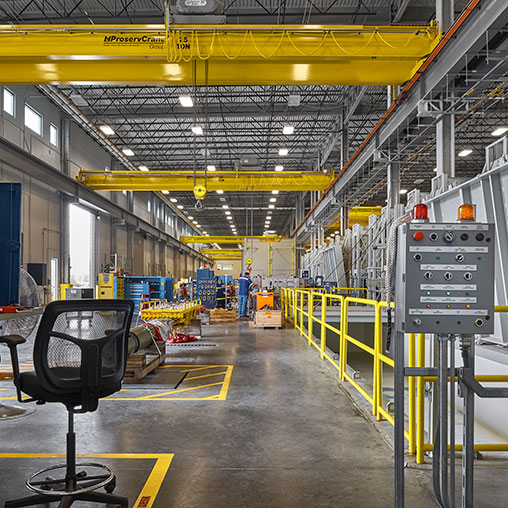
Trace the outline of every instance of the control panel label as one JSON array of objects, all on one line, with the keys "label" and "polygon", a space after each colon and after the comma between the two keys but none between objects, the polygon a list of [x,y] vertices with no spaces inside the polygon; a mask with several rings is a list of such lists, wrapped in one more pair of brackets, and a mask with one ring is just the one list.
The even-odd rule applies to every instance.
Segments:
[{"label": "control panel label", "polygon": [[419,266],[421,270],[430,271],[434,270],[435,271],[477,271],[477,265],[463,265],[441,264],[423,264]]}]

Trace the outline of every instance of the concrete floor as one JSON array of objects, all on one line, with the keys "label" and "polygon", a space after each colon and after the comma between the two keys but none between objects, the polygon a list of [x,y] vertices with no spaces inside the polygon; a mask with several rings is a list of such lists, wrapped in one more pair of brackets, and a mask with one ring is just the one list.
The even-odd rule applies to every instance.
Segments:
[{"label": "concrete floor", "polygon": [[[180,392],[177,396],[216,397],[208,400],[121,400],[146,395],[147,391],[134,386],[110,400],[101,401],[98,412],[75,416],[79,453],[152,454],[175,454],[153,504],[154,508],[225,508],[392,507],[392,452],[376,428],[365,419],[338,385],[336,378],[293,330],[262,330],[249,328],[246,321],[232,324],[204,327],[204,343],[218,344],[210,347],[179,347],[171,349],[167,364],[234,366],[226,400],[217,397],[224,384]],[[66,414],[64,407],[55,403],[37,407],[36,413],[20,419],[1,422],[1,451],[5,453],[64,453]],[[134,506],[155,463],[155,458],[126,458],[102,459],[114,468],[118,477],[117,494],[129,496],[130,506]],[[23,481],[29,473],[56,461],[37,458],[4,458],[0,459],[0,500],[27,495]],[[429,508],[437,506],[429,492],[409,471],[407,477],[407,506],[414,508]],[[152,394],[168,393],[174,385],[174,372],[170,368],[159,370],[151,380]],[[0,398],[12,395],[11,384],[0,382]],[[213,384],[220,375],[188,382]],[[152,502],[156,489],[149,492]]]}]

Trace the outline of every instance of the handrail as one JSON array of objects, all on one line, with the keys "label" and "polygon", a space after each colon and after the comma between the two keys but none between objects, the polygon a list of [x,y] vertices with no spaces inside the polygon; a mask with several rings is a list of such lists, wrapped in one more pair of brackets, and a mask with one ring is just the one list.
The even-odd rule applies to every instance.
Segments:
[{"label": "handrail", "polygon": [[[384,301],[379,302],[371,299],[352,297],[323,292],[323,288],[282,288],[281,293],[281,303],[286,321],[293,322],[295,328],[299,330],[300,335],[305,337],[309,345],[315,347],[319,352],[322,360],[326,360],[337,369],[340,379],[351,384],[372,406],[372,413],[378,421],[385,420],[394,425],[394,418],[383,406],[383,365],[394,368],[394,360],[385,353],[383,345],[383,315],[388,303]],[[409,444],[409,453],[415,455],[417,464],[424,464],[424,452],[432,450],[433,445],[425,442],[424,422],[425,418],[425,382],[436,382],[436,378],[431,376],[408,376],[408,428],[403,431]],[[348,332],[350,303],[374,307],[374,343],[373,347],[363,343],[360,339],[351,336]],[[372,394],[347,372],[348,343],[355,345],[373,357],[373,379]],[[425,367],[425,334],[408,334],[408,367]],[[327,331],[334,333],[339,337],[339,347],[338,364],[335,356],[327,351],[326,340]],[[327,322],[327,311],[332,302],[338,302],[340,310],[340,323],[339,328]],[[475,444],[475,450],[484,451],[508,451],[508,444],[482,444]],[[483,382],[508,382],[508,375],[477,375],[476,380]],[[508,312],[508,305],[495,306],[495,312]],[[304,326],[304,317],[307,317],[307,330]],[[456,445],[457,450],[461,450],[461,445]],[[321,306],[320,312],[314,311]],[[315,337],[320,337],[316,342]]]}]

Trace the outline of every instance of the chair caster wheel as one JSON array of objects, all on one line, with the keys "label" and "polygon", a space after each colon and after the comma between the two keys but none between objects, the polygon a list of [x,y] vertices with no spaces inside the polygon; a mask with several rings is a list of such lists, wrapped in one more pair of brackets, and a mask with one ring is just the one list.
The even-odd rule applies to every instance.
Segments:
[{"label": "chair caster wheel", "polygon": [[109,484],[104,487],[105,491],[110,494],[115,490],[116,486],[116,480],[111,481]]}]

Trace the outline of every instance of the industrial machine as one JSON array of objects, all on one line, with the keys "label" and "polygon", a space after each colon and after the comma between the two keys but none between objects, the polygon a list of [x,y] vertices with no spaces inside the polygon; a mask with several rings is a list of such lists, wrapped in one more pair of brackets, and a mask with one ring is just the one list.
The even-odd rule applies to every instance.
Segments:
[{"label": "industrial machine", "polygon": [[94,299],[94,288],[86,288],[68,287],[65,291],[65,299],[68,300]]},{"label": "industrial machine", "polygon": [[[494,333],[494,291],[495,235],[494,225],[474,222],[474,206],[467,204],[459,207],[459,221],[452,223],[429,223],[426,205],[415,205],[412,218],[405,216],[395,221],[390,232],[388,249],[387,284],[388,302],[394,287],[395,315],[394,357],[395,419],[395,508],[404,508],[404,376],[437,376],[436,396],[437,408],[433,458],[434,487],[437,499],[443,508],[455,508],[455,407],[456,377],[460,395],[464,400],[463,427],[462,508],[473,508],[474,403],[474,395],[481,397],[508,397],[508,388],[485,388],[476,381],[474,374],[474,333],[489,334]],[[430,368],[405,368],[405,337],[407,333],[431,334],[436,354],[435,366]],[[464,366],[455,368],[455,352],[458,339]],[[388,331],[387,348],[391,345]]]},{"label": "industrial machine", "polygon": [[158,300],[167,300],[169,303],[173,301],[173,277],[149,276],[120,276],[114,278],[114,298],[123,299],[128,299],[133,301],[135,305],[135,313],[139,313],[139,305],[141,301]]},{"label": "industrial machine", "polygon": [[216,298],[216,291],[217,293],[215,277],[211,279],[198,279],[198,295],[201,302],[207,309],[212,309],[216,308],[217,301]]}]

